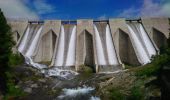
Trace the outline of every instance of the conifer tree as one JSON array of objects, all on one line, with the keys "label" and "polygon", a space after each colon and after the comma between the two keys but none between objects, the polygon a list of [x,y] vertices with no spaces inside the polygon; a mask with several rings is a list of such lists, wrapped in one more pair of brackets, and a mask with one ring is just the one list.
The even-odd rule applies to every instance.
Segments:
[{"label": "conifer tree", "polygon": [[5,94],[7,89],[6,83],[7,79],[5,72],[9,69],[9,65],[8,64],[9,60],[9,56],[12,52],[11,53],[12,47],[14,43],[12,39],[12,36],[10,31],[10,27],[7,23],[7,21],[5,17],[4,16],[3,12],[2,12],[0,8],[0,89],[1,93]]}]

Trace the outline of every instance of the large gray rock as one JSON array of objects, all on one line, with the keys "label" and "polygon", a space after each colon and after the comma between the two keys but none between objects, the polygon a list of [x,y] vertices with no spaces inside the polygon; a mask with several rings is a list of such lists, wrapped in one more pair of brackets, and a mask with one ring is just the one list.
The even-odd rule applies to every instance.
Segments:
[{"label": "large gray rock", "polygon": [[24,92],[31,93],[32,93],[32,88],[26,88],[25,87]]}]

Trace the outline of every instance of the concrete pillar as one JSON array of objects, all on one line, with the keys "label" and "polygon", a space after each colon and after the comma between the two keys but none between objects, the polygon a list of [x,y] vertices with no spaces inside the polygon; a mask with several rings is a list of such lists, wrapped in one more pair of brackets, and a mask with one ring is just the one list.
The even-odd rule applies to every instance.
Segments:
[{"label": "concrete pillar", "polygon": [[24,33],[28,25],[28,21],[8,21],[9,26],[10,25],[12,33],[13,38],[16,43],[15,47],[13,48],[13,52],[16,53],[17,51],[17,49],[16,49],[20,42],[20,40],[21,40]]},{"label": "concrete pillar", "polygon": [[107,22],[95,22],[95,24],[97,28],[102,42],[102,46],[104,53],[105,60],[107,65],[109,65],[108,55],[107,51],[106,42],[106,30]]},{"label": "concrete pillar", "polygon": [[142,18],[142,23],[145,29],[151,38],[153,42],[154,41],[158,48],[159,48],[166,45],[167,41],[167,39],[169,36],[170,31],[168,30],[170,29],[169,20],[168,18]]},{"label": "concrete pillar", "polygon": [[110,26],[113,39],[117,55],[118,61],[119,59],[120,64],[122,64],[122,62],[126,64],[126,63],[128,64],[135,65],[139,65],[139,62],[137,58],[136,54],[132,45],[132,43],[129,37],[129,32],[130,34],[128,27],[127,27],[125,19],[121,18],[123,19],[109,19],[109,22]]},{"label": "concrete pillar", "polygon": [[82,65],[87,65],[92,67],[96,70],[97,70],[97,66],[96,68],[97,62],[96,51],[95,44],[94,35],[93,20],[89,19],[90,20],[85,20],[85,19],[83,20],[77,20],[77,34],[76,49],[76,69],[78,72],[81,68],[79,67]]},{"label": "concrete pillar", "polygon": [[46,20],[44,23],[42,31],[38,45],[36,49],[35,55],[34,57],[34,61],[37,62],[41,62],[45,63],[49,65],[50,63],[52,64],[55,59],[55,55],[57,48],[59,33],[60,33],[61,21],[59,20]]}]

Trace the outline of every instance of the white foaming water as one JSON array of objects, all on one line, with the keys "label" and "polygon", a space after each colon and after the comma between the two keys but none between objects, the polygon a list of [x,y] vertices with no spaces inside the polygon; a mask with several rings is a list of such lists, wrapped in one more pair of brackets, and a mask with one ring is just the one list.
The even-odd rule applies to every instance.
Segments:
[{"label": "white foaming water", "polygon": [[43,27],[42,25],[38,30],[29,48],[28,49],[28,50],[25,55],[27,57],[31,57],[33,53],[34,52],[38,42],[40,35],[41,32]]},{"label": "white foaming water", "polygon": [[48,76],[56,76],[61,77],[65,79],[71,79],[76,75],[78,75],[78,73],[70,70],[63,70],[56,67],[54,67],[47,70],[44,70],[47,77]]},{"label": "white foaming water", "polygon": [[153,45],[146,32],[141,24],[139,24],[139,27],[141,34],[142,37],[147,50],[149,54],[150,58],[154,55],[156,55],[156,51]]},{"label": "white foaming water", "polygon": [[66,61],[66,66],[71,66],[75,64],[75,55],[76,41],[76,26],[74,26],[72,32],[70,39],[68,50],[68,53]]},{"label": "white foaming water", "polygon": [[141,42],[137,36],[138,35],[135,35],[140,33],[135,33],[135,32],[130,25],[127,24],[129,30],[131,34],[130,35],[132,42],[134,45],[133,45],[135,49],[135,51],[137,55],[137,57],[139,61],[142,65],[145,64],[149,63],[150,62],[151,62],[149,57],[148,57],[147,53],[144,48]]},{"label": "white foaming water", "polygon": [[95,24],[94,25],[95,35],[96,39],[95,37],[96,44],[97,58],[98,64],[101,65],[106,65],[106,63],[104,55],[104,51],[103,51],[101,39],[97,28]]},{"label": "white foaming water", "polygon": [[65,38],[64,40],[65,36],[64,26],[62,24],[61,29],[61,31],[60,36],[58,50],[56,56],[56,58],[54,66],[63,66],[63,65],[64,61],[63,63],[64,59],[64,46],[65,42],[64,44]]},{"label": "white foaming water", "polygon": [[118,65],[118,61],[116,55],[114,46],[111,34],[110,29],[108,24],[107,23],[106,30],[106,43],[108,55],[109,64],[112,65]]},{"label": "white foaming water", "polygon": [[28,36],[30,31],[30,27],[28,25],[28,27],[24,35],[24,36],[19,45],[18,50],[20,53],[23,53],[24,48],[26,44]]},{"label": "white foaming water", "polygon": [[90,100],[100,100],[100,98],[95,96],[91,96]]},{"label": "white foaming water", "polygon": [[67,88],[62,89],[63,93],[63,94],[57,97],[60,99],[61,99],[65,97],[76,97],[76,96],[84,94],[84,95],[89,93],[94,90],[95,90],[95,88],[84,86],[82,87],[75,88],[69,89],[65,89]]}]

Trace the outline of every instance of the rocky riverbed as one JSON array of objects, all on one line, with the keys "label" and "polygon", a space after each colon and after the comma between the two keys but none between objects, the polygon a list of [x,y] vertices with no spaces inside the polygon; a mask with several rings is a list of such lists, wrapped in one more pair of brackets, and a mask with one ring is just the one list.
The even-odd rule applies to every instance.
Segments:
[{"label": "rocky riverbed", "polygon": [[[87,100],[91,98],[91,100],[109,100],[114,99],[110,97],[111,93],[110,90],[114,88],[119,88],[123,94],[128,95],[130,94],[130,90],[138,80],[134,74],[133,72],[126,70],[118,72],[106,74],[102,74],[86,73],[80,74],[74,77],[73,79],[67,80],[60,77],[47,77],[36,69],[26,65],[21,65],[23,66],[18,66],[14,68],[14,72],[16,75],[15,79],[17,84],[16,88],[20,88],[27,94],[24,96],[16,99],[19,100],[69,100],[69,98],[62,98],[64,99],[57,98],[62,95],[67,91],[65,90],[70,91],[74,93],[76,93],[75,89],[80,89],[80,92],[87,91],[83,88],[88,88],[92,90],[88,94],[84,95],[79,95],[73,97],[74,100]],[[156,77],[152,77],[147,79],[143,82],[148,83],[156,79]],[[159,96],[159,89],[156,95]],[[92,88],[93,88],[95,89],[93,91]],[[66,90],[69,89],[71,90]],[[81,98],[83,97],[84,99]]]}]

